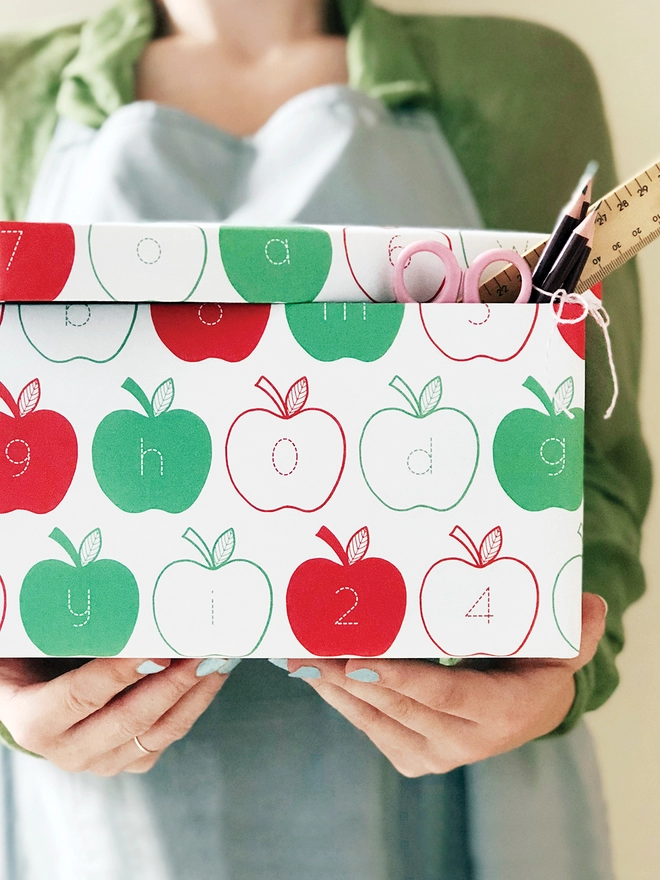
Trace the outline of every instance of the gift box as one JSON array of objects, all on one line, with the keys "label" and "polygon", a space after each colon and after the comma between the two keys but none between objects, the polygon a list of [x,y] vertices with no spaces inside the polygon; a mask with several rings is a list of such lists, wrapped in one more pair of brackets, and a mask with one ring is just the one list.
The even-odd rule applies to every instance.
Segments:
[{"label": "gift box", "polygon": [[[584,324],[563,324],[552,304],[395,302],[392,274],[401,249],[419,239],[443,242],[466,267],[484,250],[497,247],[527,250],[541,238],[525,234],[446,230],[319,227],[249,228],[185,224],[80,226],[0,223],[0,490],[1,655],[5,656],[368,656],[411,657],[484,656],[575,657],[580,641],[584,398]],[[406,285],[418,298],[429,299],[442,287],[442,267],[433,254],[419,254],[405,268]]]}]

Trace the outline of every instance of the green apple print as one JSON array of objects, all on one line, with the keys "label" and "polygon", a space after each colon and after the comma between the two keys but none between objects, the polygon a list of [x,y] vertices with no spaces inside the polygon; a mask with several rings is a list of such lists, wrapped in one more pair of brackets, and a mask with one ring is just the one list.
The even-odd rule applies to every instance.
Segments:
[{"label": "green apple print", "polygon": [[523,384],[542,403],[543,411],[536,409],[518,409],[505,416],[496,431],[493,444],[493,459],[496,475],[504,491],[520,507],[529,511],[538,511],[555,507],[574,511],[581,505],[583,493],[583,455],[584,411],[578,408],[569,409],[575,393],[573,380],[570,376],[558,386],[552,399],[536,379],[529,375]]},{"label": "green apple print", "polygon": [[301,347],[317,360],[327,362],[345,358],[352,358],[366,362],[376,361],[387,352],[396,338],[404,316],[404,305],[388,303],[330,303],[291,304],[286,306],[286,316],[291,332]]},{"label": "green apple print", "polygon": [[114,560],[99,560],[102,544],[101,531],[96,529],[86,536],[78,550],[58,527],[48,536],[58,543],[69,556],[74,565],[55,559],[39,562],[30,569],[24,579],[20,594],[20,613],[26,633],[38,649],[51,656],[115,656],[125,647],[137,621],[139,606],[139,591],[135,578],[128,568]]},{"label": "green apple print", "polygon": [[242,298],[249,302],[262,303],[283,302],[287,303],[312,301],[317,297],[326,281],[332,261],[332,247],[330,237],[326,231],[310,227],[264,228],[234,227],[221,227],[219,234],[220,251],[225,270],[232,285]]},{"label": "green apple print", "polygon": [[141,404],[146,416],[131,410],[116,411],[105,417],[97,429],[92,446],[93,467],[101,489],[114,504],[125,512],[136,513],[157,508],[172,513],[184,512],[197,500],[205,484],[211,466],[212,454],[211,436],[205,423],[195,414],[185,410],[171,409],[175,392],[173,380],[169,378],[157,388],[151,401],[133,379],[129,378],[121,385]]},{"label": "green apple print", "polygon": [[266,572],[257,564],[244,559],[234,559],[235,535],[233,528],[222,533],[211,549],[197,532],[189,528],[182,537],[196,548],[200,559],[183,559],[170,563],[158,576],[153,595],[153,613],[158,630],[169,647],[181,656],[246,656],[253,653],[261,643],[270,623],[273,604],[272,586]]},{"label": "green apple print", "polygon": [[405,511],[423,507],[438,511],[447,511],[459,504],[468,492],[476,473],[479,457],[479,438],[475,425],[466,414],[455,408],[440,406],[443,391],[441,379],[438,375],[426,383],[418,397],[401,377],[396,376],[389,385],[407,401],[408,409],[394,408],[381,409],[372,415],[362,431],[359,450],[362,473],[369,489],[382,503],[392,510]]}]

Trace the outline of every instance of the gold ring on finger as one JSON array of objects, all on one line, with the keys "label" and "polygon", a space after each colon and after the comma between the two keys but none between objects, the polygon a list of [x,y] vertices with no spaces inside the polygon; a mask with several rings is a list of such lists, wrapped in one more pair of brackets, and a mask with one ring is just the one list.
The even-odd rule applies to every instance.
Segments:
[{"label": "gold ring on finger", "polygon": [[143,754],[148,755],[155,754],[159,750],[152,750],[145,747],[140,741],[137,735],[133,739],[134,743]]}]

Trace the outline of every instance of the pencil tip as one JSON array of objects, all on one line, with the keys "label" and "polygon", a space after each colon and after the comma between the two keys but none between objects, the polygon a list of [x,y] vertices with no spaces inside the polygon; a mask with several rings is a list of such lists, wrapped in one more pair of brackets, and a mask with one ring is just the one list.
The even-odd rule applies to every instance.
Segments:
[{"label": "pencil tip", "polygon": [[575,230],[575,233],[580,235],[586,239],[588,246],[592,246],[597,214],[597,210],[591,210],[586,216]]}]

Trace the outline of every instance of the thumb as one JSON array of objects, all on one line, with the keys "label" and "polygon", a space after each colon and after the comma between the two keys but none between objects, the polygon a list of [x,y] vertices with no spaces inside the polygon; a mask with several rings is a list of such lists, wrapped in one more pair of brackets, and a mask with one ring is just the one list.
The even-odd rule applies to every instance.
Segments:
[{"label": "thumb", "polygon": [[570,662],[575,672],[593,659],[600,641],[605,633],[607,609],[607,602],[600,596],[593,593],[584,593],[582,597],[582,626],[580,650],[579,655]]}]

